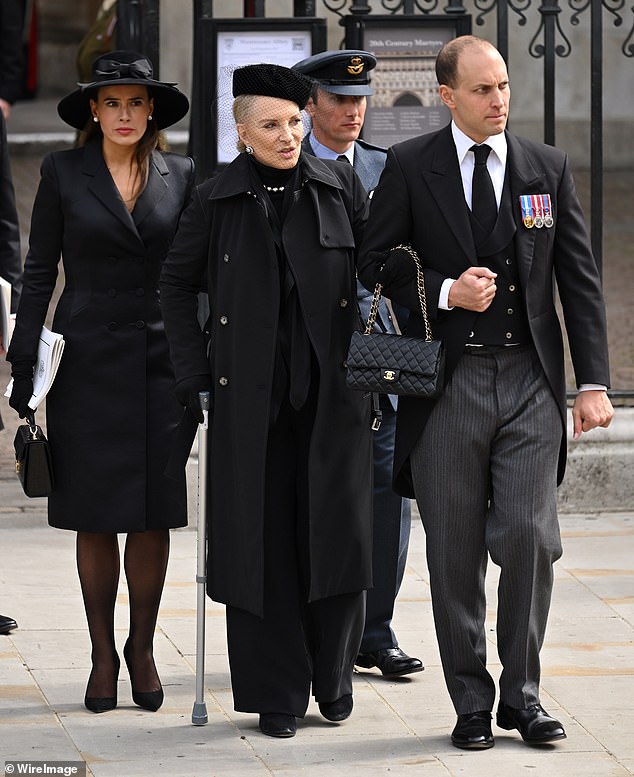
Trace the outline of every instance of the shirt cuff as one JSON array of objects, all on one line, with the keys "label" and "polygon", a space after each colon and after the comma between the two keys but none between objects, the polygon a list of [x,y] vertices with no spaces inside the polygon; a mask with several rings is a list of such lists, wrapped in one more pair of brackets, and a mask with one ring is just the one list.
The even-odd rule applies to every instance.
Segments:
[{"label": "shirt cuff", "polygon": [[578,392],[589,391],[594,390],[603,391],[607,391],[607,386],[599,384],[593,384],[587,383],[589,384],[581,384],[578,389]]},{"label": "shirt cuff", "polygon": [[454,306],[449,306],[448,299],[450,290],[452,285],[456,280],[451,278],[446,278],[443,282],[440,291],[438,304],[438,308],[445,310],[452,310]]}]

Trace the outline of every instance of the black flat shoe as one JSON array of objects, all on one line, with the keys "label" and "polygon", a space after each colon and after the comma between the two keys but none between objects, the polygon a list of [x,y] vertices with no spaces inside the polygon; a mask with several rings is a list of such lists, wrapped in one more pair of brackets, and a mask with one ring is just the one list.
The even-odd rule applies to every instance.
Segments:
[{"label": "black flat shoe", "polygon": [[457,723],[451,735],[452,744],[457,748],[475,750],[488,749],[494,746],[494,741],[491,729],[491,713],[488,711],[476,711],[476,712],[458,715]]},{"label": "black flat shoe", "polygon": [[259,727],[262,733],[268,736],[280,738],[289,738],[295,736],[296,732],[296,720],[295,715],[279,713],[262,713],[259,717]]},{"label": "black flat shoe", "polygon": [[164,694],[162,686],[157,690],[151,691],[137,691],[134,687],[134,678],[129,655],[130,651],[130,641],[129,637],[124,646],[123,652],[131,682],[132,690],[132,697],[135,704],[140,707],[149,711],[154,712],[160,708],[164,700]]},{"label": "black flat shoe", "polygon": [[[115,654],[116,675],[115,678],[115,695],[111,697],[92,697],[87,695],[87,691],[84,700],[84,704],[87,709],[94,713],[103,713],[115,709],[117,705],[117,696],[116,694],[118,677],[120,665],[120,658]],[[90,678],[89,676],[88,687],[90,686]]]},{"label": "black flat shoe", "polygon": [[422,661],[417,658],[408,656],[398,647],[380,649],[377,651],[366,653],[359,653],[355,661],[355,665],[365,668],[378,667],[384,676],[391,677],[395,677],[418,672],[423,671],[424,667]]},{"label": "black flat shoe", "polygon": [[498,726],[506,730],[517,729],[525,742],[532,744],[541,744],[566,738],[566,733],[561,723],[546,713],[540,704],[533,705],[525,709],[515,709],[501,702],[498,706],[496,721]]},{"label": "black flat shoe", "polygon": [[318,706],[323,717],[332,722],[339,722],[348,718],[352,712],[353,706],[353,699],[352,694],[347,694],[342,696],[338,699],[332,702],[319,702]]}]

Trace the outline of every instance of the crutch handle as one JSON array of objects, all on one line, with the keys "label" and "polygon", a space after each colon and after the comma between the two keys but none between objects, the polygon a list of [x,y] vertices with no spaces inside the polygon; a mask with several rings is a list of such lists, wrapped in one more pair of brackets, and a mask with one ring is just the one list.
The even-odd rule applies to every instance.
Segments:
[{"label": "crutch handle", "polygon": [[199,399],[201,407],[204,413],[209,411],[210,399],[210,391],[200,391],[199,394]]},{"label": "crutch handle", "polygon": [[208,419],[210,404],[210,391],[200,391],[199,394],[199,400],[203,415],[203,421],[201,426],[204,430],[208,429]]}]

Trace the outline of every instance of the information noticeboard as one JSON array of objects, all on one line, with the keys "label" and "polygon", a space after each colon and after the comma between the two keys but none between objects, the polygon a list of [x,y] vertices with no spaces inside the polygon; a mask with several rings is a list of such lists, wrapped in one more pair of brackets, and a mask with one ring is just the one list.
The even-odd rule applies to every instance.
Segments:
[{"label": "information noticeboard", "polygon": [[435,59],[443,44],[459,35],[470,33],[472,17],[417,16],[382,16],[357,18],[346,32],[346,45],[372,52],[377,58],[377,66],[371,73],[372,96],[368,98],[362,138],[372,143],[384,147],[438,129],[450,121],[449,109],[440,101],[435,73]]},{"label": "information noticeboard", "polygon": [[327,27],[325,19],[312,17],[288,18],[206,19],[198,31],[197,49],[201,54],[195,58],[195,78],[197,82],[192,109],[192,151],[201,175],[206,178],[220,165],[228,164],[237,154],[237,135],[231,109],[233,100],[231,90],[233,69],[248,64],[271,63],[290,67],[300,60],[326,49]]}]

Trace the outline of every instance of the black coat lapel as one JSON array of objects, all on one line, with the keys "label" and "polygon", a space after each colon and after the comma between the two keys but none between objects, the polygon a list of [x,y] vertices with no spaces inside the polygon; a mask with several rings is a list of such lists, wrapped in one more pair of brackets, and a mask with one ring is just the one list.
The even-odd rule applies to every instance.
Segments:
[{"label": "black coat lapel", "polygon": [[133,213],[133,218],[135,223],[139,228],[143,221],[159,204],[166,195],[169,188],[169,170],[165,161],[161,154],[155,151],[152,155],[149,161],[148,180],[145,188],[137,200]]},{"label": "black coat lapel", "polygon": [[512,213],[517,229],[515,237],[516,257],[522,283],[525,289],[533,261],[535,240],[537,230],[526,228],[522,222],[520,203],[520,195],[530,193],[541,193],[545,191],[546,184],[544,175],[534,164],[533,158],[527,154],[524,148],[516,137],[506,131],[508,149],[507,164],[510,184]]},{"label": "black coat lapel", "polygon": [[[445,131],[438,136],[438,142],[433,145],[433,155],[429,161],[425,160],[422,165],[422,173],[443,216],[468,257],[475,263],[476,259],[476,251],[468,211],[465,200],[457,154],[451,133],[450,124]],[[420,214],[424,218],[426,214]]]},{"label": "black coat lapel", "polygon": [[114,216],[140,240],[139,235],[131,215],[123,202],[107,167],[102,154],[100,141],[96,139],[89,142],[85,147],[84,163],[82,172],[91,178],[87,187]]}]

